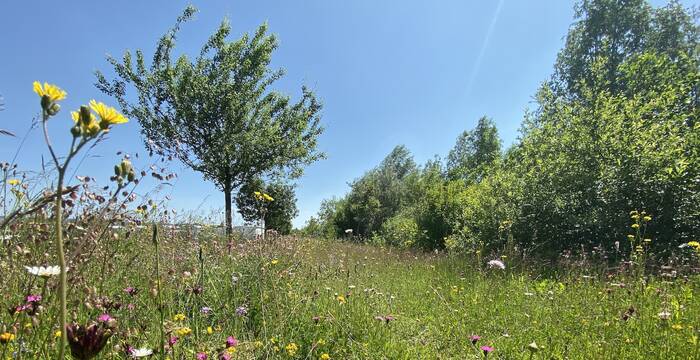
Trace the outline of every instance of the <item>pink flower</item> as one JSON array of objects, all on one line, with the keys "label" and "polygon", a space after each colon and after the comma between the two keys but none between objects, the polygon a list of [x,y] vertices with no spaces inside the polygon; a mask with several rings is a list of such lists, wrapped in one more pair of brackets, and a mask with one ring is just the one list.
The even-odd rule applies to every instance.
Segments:
[{"label": "pink flower", "polygon": [[490,346],[482,346],[479,348],[483,351],[484,355],[484,356],[488,356],[489,353],[495,350],[494,349],[494,348]]},{"label": "pink flower", "polygon": [[207,360],[208,358],[207,354],[202,352],[196,354],[196,359],[199,360]]},{"label": "pink flower", "polygon": [[103,314],[98,317],[98,321],[102,322],[106,322],[105,323],[110,321],[114,319],[110,316],[111,315],[104,313],[106,314]]},{"label": "pink flower", "polygon": [[472,343],[474,345],[482,338],[478,335],[471,335],[469,338],[469,339]]},{"label": "pink flower", "polygon": [[134,287],[129,286],[123,290],[128,294],[132,296],[136,295],[137,291]]},{"label": "pink flower", "polygon": [[177,343],[178,339],[178,337],[172,336],[174,337],[170,337],[168,341],[169,346],[171,346],[171,347]]},{"label": "pink flower", "polygon": [[226,347],[234,347],[238,345],[238,341],[235,337],[231,336],[229,336],[226,341]]},{"label": "pink flower", "polygon": [[42,300],[42,296],[40,295],[28,295],[26,299],[26,302],[31,303],[37,303],[41,301]]}]

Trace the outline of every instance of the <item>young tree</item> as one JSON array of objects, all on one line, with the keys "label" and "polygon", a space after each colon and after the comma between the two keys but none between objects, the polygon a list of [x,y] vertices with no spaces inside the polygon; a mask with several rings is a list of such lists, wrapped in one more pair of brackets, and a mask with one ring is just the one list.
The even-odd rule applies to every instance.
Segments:
[{"label": "young tree", "polygon": [[[257,178],[242,186],[237,194],[235,199],[238,210],[244,220],[251,222],[263,219],[266,229],[275,229],[281,234],[285,235],[290,233],[292,229],[292,219],[298,215],[298,210],[296,206],[296,197],[293,185],[287,184],[280,182],[272,182],[266,185],[261,179]],[[254,194],[256,191],[267,194],[274,200],[270,201],[259,201]]]},{"label": "young tree", "polygon": [[[267,25],[261,25],[252,37],[246,34],[236,41],[227,41],[231,28],[225,20],[202,48],[200,54],[192,61],[184,54],[173,62],[172,55],[177,33],[182,23],[191,18],[196,10],[189,6],[178,19],[174,27],[159,40],[150,68],[146,66],[143,53],[137,49],[135,65],[128,50],[121,61],[108,57],[118,77],[110,81],[101,72],[97,72],[97,88],[118,100],[125,114],[139,121],[146,146],[150,151],[162,155],[173,155],[195,171],[202,173],[205,179],[212,181],[225,193],[226,232],[229,236],[232,228],[231,197],[233,192],[252,178],[272,173],[296,177],[300,176],[304,166],[323,157],[322,153],[316,151],[317,139],[323,130],[319,123],[321,106],[312,92],[303,86],[301,99],[293,103],[289,97],[269,89],[271,85],[283,75],[282,69],[274,71],[269,68],[272,52],[278,47],[275,35],[267,35]],[[138,100],[130,102],[127,98],[127,84],[134,88]]]}]

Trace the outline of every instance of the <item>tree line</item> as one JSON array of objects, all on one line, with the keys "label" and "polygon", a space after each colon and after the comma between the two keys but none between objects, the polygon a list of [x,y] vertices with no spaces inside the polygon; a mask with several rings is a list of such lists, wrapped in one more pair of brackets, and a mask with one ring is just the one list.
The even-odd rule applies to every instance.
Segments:
[{"label": "tree line", "polygon": [[518,139],[504,150],[493,120],[486,117],[479,119],[476,127],[461,134],[444,161],[438,157],[418,166],[406,146],[398,146],[377,166],[352,182],[347,195],[323,201],[317,215],[309,220],[302,232],[313,236],[342,237],[348,228],[362,241],[410,247],[474,251],[517,247],[545,255],[558,253],[562,250],[598,247],[629,247],[630,211],[646,211],[652,218],[645,231],[656,251],[662,253],[683,242],[695,240],[700,233],[700,129],[698,108],[700,87],[698,11],[674,1],[656,9],[643,0],[583,0],[576,5],[575,20],[558,55],[552,75],[544,81],[535,95],[536,108],[524,114]]}]

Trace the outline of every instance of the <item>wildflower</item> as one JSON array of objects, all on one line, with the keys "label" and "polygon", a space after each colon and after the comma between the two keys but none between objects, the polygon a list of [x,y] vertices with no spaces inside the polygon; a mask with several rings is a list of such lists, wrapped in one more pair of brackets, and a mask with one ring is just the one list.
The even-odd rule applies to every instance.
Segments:
[{"label": "wildflower", "polygon": [[237,346],[239,342],[236,338],[232,336],[228,336],[226,340],[226,347],[228,348],[235,347]]},{"label": "wildflower", "polygon": [[683,329],[683,325],[679,324],[675,324],[671,326],[673,328],[671,329],[677,330],[681,330]]},{"label": "wildflower", "polygon": [[288,355],[293,357],[294,356],[295,356],[298,350],[298,346],[294,343],[290,343],[285,346],[285,350],[286,350]]},{"label": "wildflower", "polygon": [[62,331],[58,330],[56,332],[55,330],[54,337],[56,338],[60,338],[62,335]]},{"label": "wildflower", "polygon": [[93,323],[87,327],[74,323],[66,327],[68,341],[73,357],[77,359],[84,360],[91,359],[97,355],[104,347],[109,339],[113,334],[114,326],[114,321],[104,322]]},{"label": "wildflower", "polygon": [[257,348],[259,348],[263,346],[264,345],[262,341],[258,340],[254,342],[254,346]]},{"label": "wildflower", "polygon": [[241,316],[246,316],[248,312],[248,309],[244,306],[240,306],[235,309],[235,311],[236,315]]},{"label": "wildflower", "polygon": [[7,332],[3,332],[5,333],[0,334],[0,344],[6,344],[14,340],[15,339],[15,335],[11,333]]},{"label": "wildflower", "polygon": [[700,252],[700,242],[696,241],[691,241],[686,244],[686,245],[695,249],[695,250]]},{"label": "wildflower", "polygon": [[633,229],[637,229],[641,226],[639,224],[635,223],[636,224],[632,224],[631,226]]},{"label": "wildflower", "polygon": [[107,322],[115,320],[110,315],[105,313],[106,314],[103,314],[98,317],[98,321],[103,322]]},{"label": "wildflower", "polygon": [[209,335],[213,334],[213,328],[210,326],[208,326],[207,329],[207,334]]},{"label": "wildflower", "polygon": [[469,338],[469,339],[473,345],[477,345],[475,344],[482,338],[478,335],[471,335]]},{"label": "wildflower", "polygon": [[30,274],[37,276],[44,277],[48,277],[60,274],[60,267],[58,266],[49,266],[45,267],[41,266],[37,267],[33,267],[25,266],[25,267]]},{"label": "wildflower", "polygon": [[490,346],[481,346],[480,348],[483,352],[485,357],[487,357],[490,352],[494,351],[494,348]]},{"label": "wildflower", "polygon": [[126,123],[128,119],[118,112],[117,112],[115,108],[108,106],[101,102],[96,102],[95,100],[91,100],[89,104],[91,109],[97,113],[100,118],[100,122],[99,125],[101,129],[107,129],[110,125]]},{"label": "wildflower", "polygon": [[38,303],[42,300],[42,296],[40,295],[33,295],[31,294],[26,297],[26,302],[31,303]]},{"label": "wildflower", "polygon": [[627,237],[629,240],[633,240],[635,239],[635,235],[629,234],[628,233]]},{"label": "wildflower", "polygon": [[22,183],[21,182],[21,181],[17,179],[11,179],[7,181],[8,184],[12,186],[16,186]]},{"label": "wildflower", "polygon": [[180,313],[173,315],[173,321],[181,321],[179,322],[186,320],[186,316],[184,314]]},{"label": "wildflower", "polygon": [[137,290],[133,287],[130,286],[126,288],[125,287],[124,292],[131,296],[135,296],[137,294]]},{"label": "wildflower", "polygon": [[140,358],[149,356],[153,354],[153,350],[146,348],[141,348],[139,349],[130,349],[129,353],[132,358]]},{"label": "wildflower", "polygon": [[279,260],[275,259],[273,259],[270,263],[272,264],[270,265],[275,265],[279,263]]},{"label": "wildflower", "polygon": [[664,320],[669,320],[671,316],[671,313],[666,310],[664,310],[658,314],[659,319]]},{"label": "wildflower", "polygon": [[207,354],[203,352],[200,352],[196,354],[196,359],[199,360],[207,360],[208,358]]},{"label": "wildflower", "polygon": [[346,302],[346,300],[344,296],[342,295],[338,295],[336,298],[337,302],[341,304],[345,304]]},{"label": "wildflower", "polygon": [[174,332],[180,337],[183,337],[191,334],[192,331],[191,328],[187,327],[183,327],[178,329]]},{"label": "wildflower", "polygon": [[324,353],[318,358],[321,360],[330,360],[331,358],[329,354],[328,353]]},{"label": "wildflower", "polygon": [[528,350],[534,353],[535,352],[539,351],[540,348],[539,347],[536,343],[536,342],[533,341],[532,343],[528,344],[528,347],[527,345]]},{"label": "wildflower", "polygon": [[498,268],[503,270],[505,269],[505,265],[502,261],[498,260],[490,260],[487,264],[489,268]]},{"label": "wildflower", "polygon": [[171,347],[175,345],[177,343],[178,339],[178,337],[173,336],[171,337],[170,337],[168,341],[168,345]]},{"label": "wildflower", "polygon": [[208,307],[205,306],[200,309],[200,312],[206,315],[210,314],[212,310],[212,308]]},{"label": "wildflower", "polygon": [[45,82],[43,86],[37,81],[33,81],[33,91],[38,94],[41,98],[41,103],[44,110],[56,109],[54,115],[59,109],[52,106],[57,104],[54,103],[61,100],[66,99],[67,93],[63,90],[58,87],[58,86],[51,84]]}]

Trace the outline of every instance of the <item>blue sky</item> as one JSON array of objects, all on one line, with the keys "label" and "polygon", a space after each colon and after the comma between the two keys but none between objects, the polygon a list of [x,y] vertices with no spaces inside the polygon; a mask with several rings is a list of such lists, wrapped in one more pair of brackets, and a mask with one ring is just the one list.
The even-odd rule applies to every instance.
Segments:
[{"label": "blue sky", "polygon": [[[532,97],[541,82],[551,74],[554,62],[573,17],[573,2],[540,0],[446,1],[328,1],[193,1],[200,13],[181,29],[177,51],[196,55],[201,45],[225,17],[230,20],[235,36],[252,31],[265,20],[281,42],[272,65],[286,68],[287,75],[275,88],[296,98],[303,83],[313,88],[324,103],[323,121],[326,131],[318,143],[328,158],[310,166],[298,183],[297,193],[300,215],[294,222],[298,227],[315,214],[322,199],[344,194],[348,189],[347,183],[378,163],[396,145],[405,144],[419,162],[447,153],[461,131],[473,127],[480,115],[492,116],[506,145],[514,142],[525,109],[532,106]],[[15,1],[4,4],[0,13],[0,93],[4,98],[5,110],[0,113],[0,126],[21,136],[0,139],[0,161],[10,161],[38,108],[38,101],[30,86],[35,79],[57,84],[70,92],[63,109],[72,109],[94,98],[116,106],[115,100],[104,97],[94,86],[94,70],[110,71],[104,55],[120,56],[128,49],[142,49],[150,57],[156,42],[190,1],[85,1],[43,2]],[[223,195],[211,184],[177,162],[169,166],[180,175],[177,181],[160,196],[171,195],[170,208],[197,210],[207,214],[223,208]],[[96,176],[100,182],[106,183],[119,150],[144,154],[137,121],[113,129],[111,137],[82,162],[77,173]],[[36,170],[47,153],[38,131],[31,132],[17,160],[21,169]],[[58,148],[65,148],[70,121],[66,110],[51,122],[51,130]],[[146,182],[140,190],[147,191],[152,184]],[[135,165],[147,164],[143,156]]]}]

